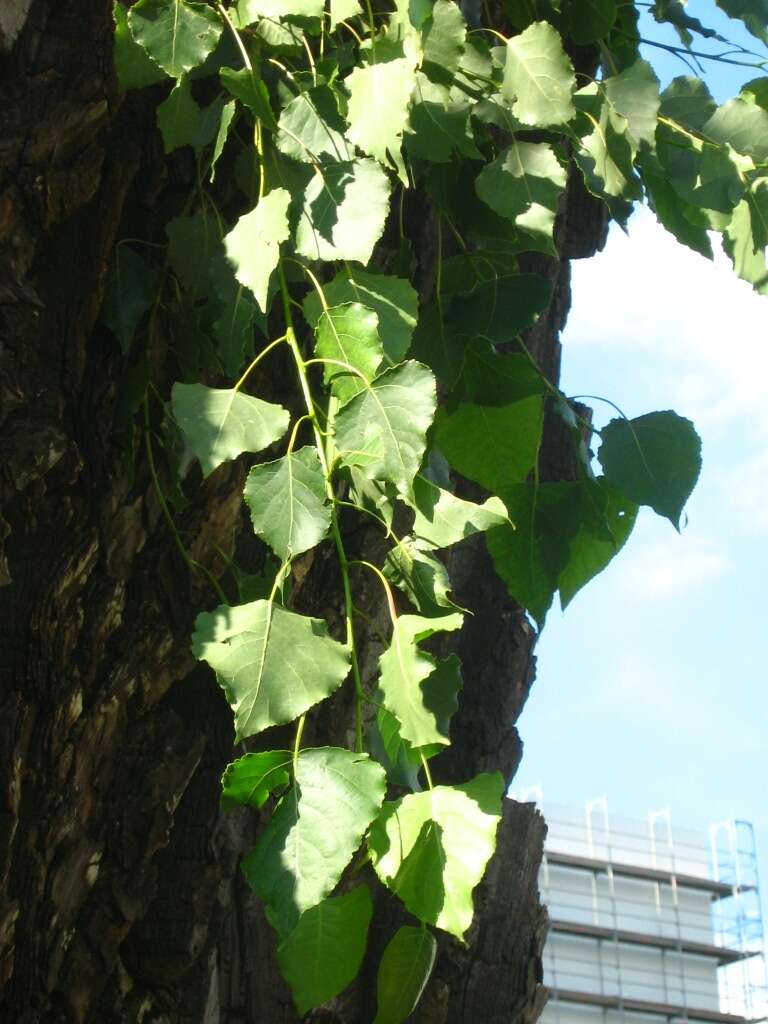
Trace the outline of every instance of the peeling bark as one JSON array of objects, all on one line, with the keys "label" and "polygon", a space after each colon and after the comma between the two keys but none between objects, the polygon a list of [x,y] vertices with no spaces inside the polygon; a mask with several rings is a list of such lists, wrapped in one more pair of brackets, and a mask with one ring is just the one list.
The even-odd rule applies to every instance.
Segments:
[{"label": "peeling bark", "polygon": [[[218,813],[219,775],[233,755],[231,712],[207,670],[193,663],[188,647],[193,614],[215,600],[204,579],[188,576],[161,515],[143,447],[114,434],[130,366],[97,318],[116,238],[141,233],[156,215],[152,198],[163,186],[153,122],[140,97],[121,101],[111,71],[111,3],[35,2],[10,4],[0,15],[0,71],[5,99],[0,111],[0,542],[0,641],[3,681],[0,697],[0,1017],[13,1022],[201,1022],[217,1024],[280,1024],[297,1020],[275,967],[272,934],[237,868],[260,826],[252,813]],[[542,1005],[540,957],[547,922],[535,888],[544,824],[533,808],[508,802],[493,864],[477,895],[478,914],[466,947],[442,938],[438,966],[416,1019],[424,1024],[533,1023]],[[436,772],[447,781],[499,768],[511,779],[522,751],[514,725],[532,683],[534,630],[492,573],[482,545],[469,540],[449,556],[458,600],[477,611],[459,640],[465,682],[451,750],[439,759]],[[195,537],[193,556],[218,576],[223,570],[219,554],[239,526],[243,466],[237,462],[214,473],[182,518],[184,534]],[[394,900],[380,895],[381,924],[361,984],[309,1020],[365,1024],[372,1018],[375,958],[400,912]],[[297,606],[341,624],[341,597],[331,549],[323,545],[301,565]],[[552,309],[529,342],[554,380],[560,363],[557,336],[568,307],[568,263],[553,260],[539,267],[555,283]],[[565,256],[585,255],[600,244],[601,213],[572,187],[563,216]],[[349,693],[322,704],[308,728],[308,741],[344,742],[349,725]],[[375,557],[382,542],[375,532],[348,530],[347,542]],[[363,665],[370,676],[381,647],[373,628],[361,635]],[[362,600],[374,623],[384,620],[379,598],[361,578]],[[151,357],[162,366],[162,338]],[[547,441],[555,464],[559,441]]]}]

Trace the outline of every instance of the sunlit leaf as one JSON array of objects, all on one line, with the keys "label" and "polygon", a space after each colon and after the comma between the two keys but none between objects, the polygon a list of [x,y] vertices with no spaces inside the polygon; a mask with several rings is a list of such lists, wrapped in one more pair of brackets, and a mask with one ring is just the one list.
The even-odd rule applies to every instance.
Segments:
[{"label": "sunlit leaf", "polygon": [[133,37],[146,51],[149,56],[170,76],[177,78],[203,63],[216,46],[222,33],[223,25],[212,8],[202,3],[192,3],[185,0],[140,0],[129,9],[127,18]]}]

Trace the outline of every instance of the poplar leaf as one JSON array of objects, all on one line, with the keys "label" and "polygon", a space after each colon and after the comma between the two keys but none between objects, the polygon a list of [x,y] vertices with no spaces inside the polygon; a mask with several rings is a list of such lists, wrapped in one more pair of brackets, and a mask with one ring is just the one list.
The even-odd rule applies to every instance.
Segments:
[{"label": "poplar leaf", "polygon": [[243,862],[243,870],[250,885],[267,906],[271,922],[282,933],[292,929],[303,913],[321,902],[334,888],[381,806],[385,791],[385,776],[382,768],[367,755],[332,746],[302,750],[298,755],[293,788],[283,797],[255,847]]},{"label": "poplar leaf", "polygon": [[[327,304],[333,306],[356,302],[375,311],[378,317],[380,338],[386,359],[393,365],[402,361],[408,350],[417,320],[418,297],[410,282],[402,278],[351,268],[347,268],[338,273],[324,288]],[[322,305],[316,293],[312,290],[306,297],[303,308],[307,320],[315,329],[322,312]]]},{"label": "poplar leaf", "polygon": [[239,0],[238,9],[241,25],[246,26],[262,18],[269,19],[294,18],[319,18],[323,17],[324,0]]},{"label": "poplar leaf", "polygon": [[575,115],[572,98],[576,83],[572,65],[563,48],[562,41],[556,29],[546,22],[534,22],[519,35],[508,40],[501,95],[512,106],[512,112],[523,124],[538,127],[548,127],[568,123]]},{"label": "poplar leaf", "polygon": [[436,392],[434,376],[423,364],[410,360],[380,374],[367,389],[356,396],[343,407],[336,418],[336,442],[344,465],[360,467],[362,473],[369,478],[387,480],[395,484],[401,493],[408,493],[414,476],[421,462],[426,446],[426,434],[432,422],[436,406]]},{"label": "poplar leaf", "polygon": [[127,18],[133,37],[168,75],[177,78],[203,63],[216,46],[222,33],[222,23],[212,8],[202,3],[190,3],[185,0],[139,0],[128,12]]},{"label": "poplar leaf", "polygon": [[243,452],[257,453],[280,439],[288,428],[289,414],[284,408],[232,389],[213,389],[200,384],[184,384],[176,382],[172,390],[172,406],[174,417],[190,448],[199,461],[205,478],[222,463],[235,458]]},{"label": "poplar leaf", "polygon": [[446,609],[456,607],[448,596],[451,586],[446,567],[427,545],[415,538],[406,537],[388,552],[383,569],[384,576],[405,594],[418,611],[427,616],[443,616]]},{"label": "poplar leaf", "polygon": [[278,750],[247,754],[228,765],[222,777],[222,791],[221,804],[223,811],[242,805],[260,809],[272,793],[289,785],[292,762],[292,752],[287,750]]},{"label": "poplar leaf", "polygon": [[234,99],[225,103],[222,108],[210,166],[210,179],[212,183],[215,178],[215,167],[223,151],[236,110],[236,104]]},{"label": "poplar leaf", "polygon": [[741,20],[752,35],[768,45],[768,0],[716,0],[717,5],[730,17]]},{"label": "poplar leaf", "polygon": [[543,423],[543,401],[539,396],[535,396],[503,406],[488,406],[471,403],[462,403],[451,413],[441,415],[437,422],[436,443],[453,468],[464,476],[496,494],[503,494],[505,488],[526,478],[536,462]]},{"label": "poplar leaf", "polygon": [[327,86],[319,86],[296,95],[284,108],[279,119],[280,130],[276,140],[277,147],[288,157],[306,163],[313,163],[323,156],[327,156],[336,161],[349,161],[353,155],[344,136],[345,124],[340,114],[334,92]]},{"label": "poplar leaf", "polygon": [[566,173],[551,147],[544,143],[529,143],[515,141],[494,161],[486,165],[476,179],[476,193],[495,212],[509,220],[530,238],[531,247],[554,254],[553,229],[559,199],[566,182]]},{"label": "poplar leaf", "polygon": [[251,289],[260,308],[264,313],[268,312],[268,289],[270,276],[277,267],[280,253],[280,244],[289,238],[288,209],[291,198],[289,192],[279,187],[261,198],[255,209],[239,218],[234,228],[225,236],[224,241],[227,257],[234,269],[235,276],[240,283]]},{"label": "poplar leaf", "polygon": [[594,43],[608,35],[616,20],[617,10],[616,0],[573,0],[568,9],[568,16],[569,34],[578,45],[582,46]]},{"label": "poplar leaf", "polygon": [[164,152],[169,153],[185,145],[195,145],[201,113],[200,107],[192,97],[188,78],[180,77],[166,100],[158,106],[156,111],[157,123],[162,135]]},{"label": "poplar leaf", "polygon": [[504,343],[513,341],[521,331],[533,325],[549,304],[551,293],[551,284],[541,276],[533,274],[500,275],[479,285],[469,294],[457,296],[452,302],[447,318],[448,325],[454,333],[467,335],[470,339],[480,335],[493,343]]},{"label": "poplar leaf", "polygon": [[221,605],[213,612],[199,614],[192,639],[194,657],[209,662],[234,711],[237,741],[260,732],[270,726],[288,723],[331,694],[345,679],[349,669],[349,654],[345,647],[328,636],[325,622],[291,612],[267,600],[259,600],[236,606]]},{"label": "poplar leaf", "polygon": [[437,946],[435,938],[428,929],[408,926],[401,926],[386,946],[379,967],[377,979],[377,1013],[373,1024],[402,1024],[416,1008],[432,972],[436,958]]},{"label": "poplar leaf", "polygon": [[654,149],[658,114],[660,105],[659,82],[650,64],[643,60],[639,60],[620,73],[607,78],[601,83],[610,106],[626,121],[628,135],[632,141],[635,153],[642,145]]},{"label": "poplar leaf", "polygon": [[368,930],[373,910],[372,900],[367,886],[361,885],[342,895],[327,898],[304,913],[293,930],[283,939],[278,948],[277,957],[280,970],[290,987],[297,1011],[301,1015],[333,998],[345,989],[358,974],[365,954]]},{"label": "poplar leaf", "polygon": [[255,118],[261,121],[271,130],[276,130],[277,126],[266,85],[253,71],[247,68],[236,70],[224,66],[219,72],[221,82],[230,94],[240,101],[254,114]]},{"label": "poplar leaf", "polygon": [[127,245],[117,245],[115,249],[101,317],[118,339],[122,353],[128,354],[138,325],[151,306],[154,294],[154,272],[144,259]]},{"label": "poplar leaf", "polygon": [[691,76],[680,76],[673,79],[660,96],[660,114],[676,121],[699,132],[718,108],[705,83],[699,79]]},{"label": "poplar leaf", "polygon": [[471,535],[508,522],[508,516],[502,501],[496,497],[491,497],[481,505],[459,498],[419,474],[414,479],[412,505],[416,512],[412,530],[417,537],[437,548],[448,547]]},{"label": "poplar leaf", "polygon": [[327,499],[325,477],[316,448],[310,444],[275,461],[254,466],[250,471],[244,489],[244,499],[249,508],[255,533],[267,543],[281,561],[294,557],[314,547],[324,536],[330,524],[331,509]]},{"label": "poplar leaf", "polygon": [[453,73],[457,71],[463,54],[466,37],[466,24],[459,6],[451,0],[436,0],[432,9],[431,17],[426,20],[422,28],[422,43],[423,49],[422,64],[429,75],[450,83]]},{"label": "poplar leaf", "polygon": [[437,618],[427,618],[415,615],[401,615],[395,620],[390,646],[380,657],[380,685],[384,705],[396,718],[400,724],[400,736],[416,747],[436,744],[449,745],[448,725],[451,716],[457,707],[457,693],[461,684],[457,658],[437,676],[437,686],[428,684],[438,668],[438,662],[432,655],[420,649],[418,644],[439,632],[461,629],[463,614],[457,612]]},{"label": "poplar leaf", "polygon": [[768,112],[760,106],[738,96],[719,107],[702,128],[702,134],[715,142],[729,145],[739,152],[751,156],[757,161],[768,161]]},{"label": "poplar leaf", "polygon": [[667,518],[678,531],[680,516],[698,478],[701,466],[701,441],[691,422],[671,411],[649,413],[631,420],[613,419],[601,432],[602,443],[598,455],[607,482],[637,504],[649,505],[660,515]]},{"label": "poplar leaf", "polygon": [[757,245],[754,233],[753,210],[750,203],[745,200],[737,205],[723,235],[723,248],[731,259],[737,275],[751,284],[759,294],[768,294],[768,269],[765,250]]},{"label": "poplar leaf", "polygon": [[114,45],[114,64],[120,87],[125,90],[142,88],[157,83],[166,77],[164,70],[150,58],[143,46],[139,45],[133,37],[128,24],[127,12],[119,0],[115,0],[113,7],[113,15],[115,24]]},{"label": "poplar leaf", "polygon": [[[348,138],[365,154],[373,157],[386,166],[391,166],[387,154],[399,169],[403,167],[400,153],[403,132],[407,123],[410,100],[414,84],[414,66],[409,58],[399,58],[388,62],[356,67],[344,82],[350,93],[347,118],[349,123]],[[399,175],[403,178],[404,174],[402,168]]]},{"label": "poplar leaf", "polygon": [[450,162],[456,152],[473,159],[482,159],[482,155],[475,145],[470,116],[472,106],[469,102],[452,100],[447,89],[431,82],[423,74],[418,74],[410,115],[410,128],[406,138],[407,151],[412,156],[432,162],[444,163]]},{"label": "poplar leaf", "polygon": [[361,13],[361,8],[358,0],[330,0],[330,30],[333,31],[340,22],[354,17]]},{"label": "poplar leaf", "polygon": [[315,172],[304,193],[300,217],[296,231],[296,248],[300,254],[311,260],[354,260],[366,264],[370,259],[375,245],[383,231],[389,206],[390,182],[385,172],[372,160],[365,159],[352,162],[335,163]]},{"label": "poplar leaf", "polygon": [[324,382],[338,398],[342,405],[361,391],[373,380],[383,359],[383,351],[378,334],[378,317],[374,311],[358,303],[349,303],[324,309],[317,324],[315,349],[318,356],[347,363],[362,374],[362,379],[339,365],[327,364],[323,366]]},{"label": "poplar leaf", "polygon": [[436,786],[430,791],[407,795],[397,801],[387,802],[371,830],[369,844],[375,869],[379,877],[403,902],[408,910],[421,920],[441,928],[462,940],[473,919],[472,891],[482,878],[487,863],[494,852],[505,782],[499,773],[480,775],[468,783],[457,786]]},{"label": "poplar leaf", "polygon": [[254,323],[259,313],[257,306],[253,303],[243,286],[237,286],[230,300],[223,303],[222,313],[213,323],[212,330],[217,342],[217,351],[226,376],[236,377],[244,364],[246,352],[250,353],[252,349],[252,338]]}]

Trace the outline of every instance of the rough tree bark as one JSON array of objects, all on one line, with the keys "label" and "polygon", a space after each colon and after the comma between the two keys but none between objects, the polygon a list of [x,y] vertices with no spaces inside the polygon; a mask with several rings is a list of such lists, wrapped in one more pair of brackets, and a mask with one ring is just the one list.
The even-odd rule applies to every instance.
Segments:
[{"label": "rough tree bark", "polygon": [[[242,882],[237,863],[259,827],[251,814],[218,813],[219,772],[233,754],[231,713],[209,672],[193,663],[188,647],[192,616],[215,599],[181,564],[153,493],[144,449],[116,443],[114,424],[125,404],[129,365],[97,318],[115,239],[157,231],[157,198],[166,188],[151,111],[141,97],[120,98],[111,68],[111,0],[15,0],[0,10],[1,81],[0,130],[0,542],[0,669],[0,1018],[11,1022],[182,1022],[273,1024],[295,1020],[288,993],[276,972],[269,929]],[[477,916],[466,948],[446,940],[417,1020],[425,1024],[520,1024],[535,1020],[543,999],[539,959],[547,922],[535,885],[544,825],[533,807],[508,802],[492,867],[477,897]],[[451,570],[459,602],[478,611],[459,640],[465,680],[452,748],[437,771],[447,780],[499,768],[511,780],[522,752],[515,725],[533,678],[533,630],[491,571],[483,546],[468,542],[452,556]],[[563,260],[538,260],[537,269],[555,280],[553,307],[528,340],[554,381],[559,369],[559,334],[569,302],[567,257],[589,255],[603,242],[604,216],[573,181],[559,224]],[[217,547],[226,548],[239,521],[243,466],[233,463],[210,477],[181,523],[198,560],[220,574]],[[297,586],[300,609],[338,617],[340,596],[330,552],[322,548],[303,563]],[[312,1019],[364,1024],[372,1019],[374,953],[358,987]],[[310,739],[335,739],[347,717],[343,694],[315,714]],[[544,471],[552,478],[569,473],[563,440],[551,429],[545,447]],[[366,532],[349,536],[349,543],[375,553],[379,538]],[[374,632],[362,638],[367,665],[379,654]],[[163,366],[162,338],[151,353],[155,368]],[[381,610],[368,598],[374,622]]]}]

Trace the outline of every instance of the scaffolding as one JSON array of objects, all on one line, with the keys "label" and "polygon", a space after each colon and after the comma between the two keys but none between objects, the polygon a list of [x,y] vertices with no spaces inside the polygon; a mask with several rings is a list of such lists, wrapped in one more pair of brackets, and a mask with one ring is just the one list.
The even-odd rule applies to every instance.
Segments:
[{"label": "scaffolding", "polygon": [[[764,936],[754,836],[751,826],[743,821],[718,823],[708,833],[673,828],[669,809],[651,813],[645,823],[609,815],[606,799],[588,801],[583,815],[564,808],[546,805],[548,832],[540,877],[542,898],[549,910],[551,925],[544,956],[544,980],[551,996],[542,1018],[543,1024],[590,1024],[598,1018],[605,1024],[620,1022],[700,1021],[712,1024],[744,1024],[768,1019]],[[539,788],[515,796],[542,804]]]}]

